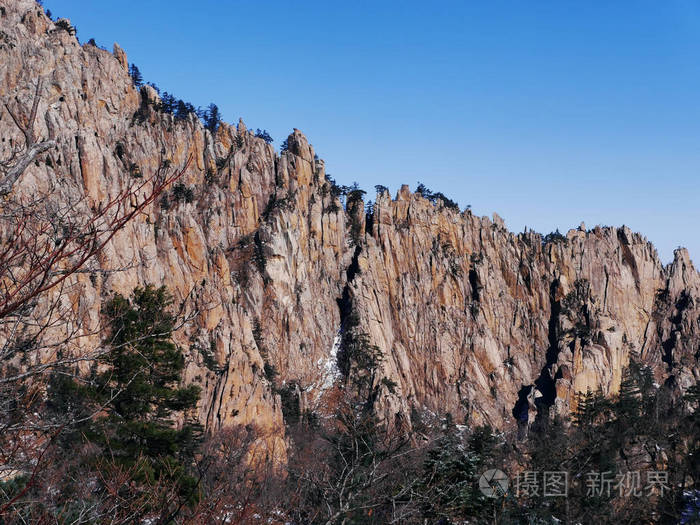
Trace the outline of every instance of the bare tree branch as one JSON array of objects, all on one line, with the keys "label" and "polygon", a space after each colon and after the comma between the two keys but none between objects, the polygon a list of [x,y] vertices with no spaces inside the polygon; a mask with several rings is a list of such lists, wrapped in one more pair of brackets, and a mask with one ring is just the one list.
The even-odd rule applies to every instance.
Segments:
[{"label": "bare tree branch", "polygon": [[6,172],[0,181],[0,197],[9,194],[12,190],[15,183],[37,156],[56,146],[56,142],[52,140],[44,141],[37,143],[34,133],[34,125],[43,86],[43,79],[40,78],[37,82],[35,93],[31,110],[27,121],[23,122],[19,115],[15,113],[7,102],[3,103],[5,108],[19,130],[23,133],[25,140],[24,154],[10,166],[10,162],[16,158],[18,151],[13,151],[12,156],[8,159],[0,164],[6,167]]}]

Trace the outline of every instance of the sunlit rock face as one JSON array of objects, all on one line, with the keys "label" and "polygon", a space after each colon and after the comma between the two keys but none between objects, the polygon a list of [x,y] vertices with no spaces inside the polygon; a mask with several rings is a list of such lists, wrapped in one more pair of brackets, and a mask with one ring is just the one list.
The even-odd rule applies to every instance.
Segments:
[{"label": "sunlit rock face", "polygon": [[[198,418],[211,430],[234,424],[255,424],[280,446],[285,431],[278,388],[294,382],[302,404],[315,409],[338,375],[332,364],[338,335],[349,315],[359,316],[360,328],[383,353],[382,374],[397,386],[383,391],[378,408],[387,421],[410,423],[411,409],[425,409],[506,429],[516,428],[517,405],[536,387],[538,407],[550,414],[567,414],[575,405],[575,393],[592,389],[614,394],[631,356],[651,366],[657,380],[681,391],[697,379],[700,348],[700,276],[684,250],[677,250],[673,264],[663,267],[652,244],[627,228],[580,228],[545,242],[539,233],[509,233],[500,217],[477,217],[401,188],[395,198],[380,192],[368,214],[361,199],[344,208],[306,137],[296,129],[288,138],[288,150],[280,154],[240,123],[236,127],[222,123],[212,135],[193,113],[181,119],[157,109],[161,98],[153,87],[135,88],[128,74],[128,56],[116,43],[111,51],[83,43],[49,19],[33,0],[0,0],[0,93],[31,107],[36,79],[44,79],[35,133],[56,139],[57,147],[28,168],[15,187],[15,196],[41,194],[58,202],[83,201],[85,211],[114,197],[127,186],[160,170],[185,168],[179,193],[171,189],[115,236],[91,267],[94,276],[79,275],[72,280],[69,296],[88,333],[100,331],[100,305],[114,290],[127,295],[137,284],[166,284],[191,319],[177,331],[176,340],[188,353],[186,380],[203,386]],[[3,149],[24,138],[5,112],[0,121]],[[101,344],[96,334],[80,340],[82,348]]]}]

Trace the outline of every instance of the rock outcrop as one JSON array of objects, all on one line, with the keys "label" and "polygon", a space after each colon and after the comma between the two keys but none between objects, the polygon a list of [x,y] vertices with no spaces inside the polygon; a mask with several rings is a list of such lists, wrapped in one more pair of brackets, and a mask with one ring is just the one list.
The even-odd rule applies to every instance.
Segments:
[{"label": "rock outcrop", "polygon": [[[538,405],[565,414],[575,405],[575,393],[598,388],[613,394],[619,386],[623,369],[632,355],[652,367],[657,381],[681,390],[700,378],[700,277],[685,250],[679,249],[672,264],[663,267],[653,246],[628,228],[597,227],[586,232],[584,225],[561,237],[545,238],[534,232],[512,234],[497,215],[490,219],[455,210],[402,188],[393,200],[387,192],[379,194],[369,214],[360,200],[345,209],[308,141],[297,129],[288,137],[288,150],[281,153],[239,124],[235,127],[222,123],[213,134],[192,114],[182,119],[158,110],[159,95],[152,87],[135,88],[129,76],[127,55],[116,43],[112,52],[75,40],[66,21],[56,25],[33,0],[0,0],[0,94],[31,105],[36,80],[44,79],[35,133],[55,140],[58,146],[27,169],[15,186],[15,195],[45,194],[47,199],[81,201],[97,208],[136,179],[164,167],[185,168],[180,194],[172,189],[116,235],[91,267],[93,276],[77,275],[69,293],[77,315],[84,317],[84,333],[99,333],[101,303],[113,291],[127,293],[141,283],[165,284],[194,317],[177,332],[177,341],[188,353],[186,379],[203,386],[198,418],[210,429],[236,424],[255,424],[277,441],[285,435],[280,397],[272,383],[274,368],[278,385],[295,382],[304,404],[312,409],[327,386],[335,339],[350,308],[360,318],[360,326],[385,355],[381,371],[397,388],[380,399],[380,409],[388,421],[408,421],[412,408],[423,408],[513,429],[533,386],[541,393]],[[23,137],[5,112],[0,120],[4,152]],[[80,345],[100,345],[99,336],[87,336]]]}]

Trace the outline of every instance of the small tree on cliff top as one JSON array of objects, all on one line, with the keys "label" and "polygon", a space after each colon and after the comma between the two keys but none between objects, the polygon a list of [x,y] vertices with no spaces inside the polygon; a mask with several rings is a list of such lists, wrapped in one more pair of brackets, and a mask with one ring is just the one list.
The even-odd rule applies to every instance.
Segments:
[{"label": "small tree on cliff top", "polygon": [[221,117],[217,104],[211,103],[203,113],[203,119],[206,127],[212,134],[216,132],[218,128]]},{"label": "small tree on cliff top", "polygon": [[131,64],[129,68],[129,74],[135,87],[140,88],[143,84],[143,77],[139,69],[135,64]]}]

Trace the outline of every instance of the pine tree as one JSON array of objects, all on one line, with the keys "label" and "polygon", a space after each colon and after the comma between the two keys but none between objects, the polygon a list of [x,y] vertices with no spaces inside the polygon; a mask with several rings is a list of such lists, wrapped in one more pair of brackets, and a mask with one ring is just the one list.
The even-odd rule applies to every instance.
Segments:
[{"label": "pine tree", "polygon": [[572,417],[574,424],[580,428],[589,429],[593,428],[597,423],[600,416],[604,414],[608,407],[608,403],[600,388],[594,393],[589,388],[585,394],[580,392],[576,394],[577,400],[577,406]]},{"label": "pine tree", "polygon": [[[73,455],[82,441],[85,452],[77,456],[70,479],[104,481],[95,485],[95,490],[107,498],[117,497],[107,489],[111,480],[128,478],[127,482],[123,481],[118,495],[119,501],[149,501],[138,510],[148,515],[154,505],[167,517],[180,512],[183,506],[196,504],[200,496],[199,481],[191,474],[203,435],[202,428],[187,416],[199,400],[200,386],[180,386],[185,363],[183,353],[171,340],[175,319],[169,311],[172,300],[165,287],[148,286],[134,289],[131,299],[116,293],[103,307],[108,329],[104,345],[107,351],[91,374],[79,381],[74,380],[70,370],[58,370],[52,377],[48,391],[47,408],[60,425],[61,418],[80,422],[63,430],[56,442],[66,452]],[[75,483],[67,480],[62,492],[72,506],[71,496],[78,491]],[[158,486],[174,496],[172,501],[156,501],[153,495]]]},{"label": "pine tree", "polygon": [[423,473],[416,485],[416,491],[424,518],[437,518],[446,523],[451,519],[468,517],[475,518],[479,517],[490,502],[479,492],[477,481],[480,474],[487,468],[488,460],[492,455],[495,442],[491,429],[487,427],[479,427],[470,435],[466,442],[448,414],[442,425],[442,433],[427,452],[423,466]]},{"label": "pine tree", "polygon": [[267,131],[268,130],[262,130],[258,128],[256,131],[255,136],[264,140],[267,144],[271,144],[273,141],[272,137],[271,137]]},{"label": "pine tree", "polygon": [[345,380],[345,385],[351,394],[356,405],[363,406],[365,411],[371,412],[383,387],[393,393],[396,385],[386,378],[380,378],[381,372],[381,364],[384,358],[380,348],[372,344],[368,335],[359,329],[359,317],[355,311],[351,311],[345,319],[337,359],[338,368]]},{"label": "pine tree", "polygon": [[[117,293],[106,305],[104,311],[109,320],[110,336],[107,342],[110,348],[103,361],[108,369],[97,377],[94,398],[105,406],[106,416],[98,420],[86,434],[90,440],[109,448],[115,463],[134,469],[136,482],[168,481],[176,484],[182,498],[191,504],[197,500],[197,481],[187,472],[202,434],[200,426],[187,420],[185,411],[195,407],[199,398],[200,388],[194,385],[183,387],[178,385],[184,366],[183,352],[171,341],[174,319],[168,311],[171,299],[165,287],[155,288],[149,285],[144,288],[135,288],[131,301]],[[177,429],[172,418],[177,414],[186,421]]]},{"label": "pine tree", "polygon": [[138,67],[132,63],[129,69],[129,74],[135,87],[140,88],[143,84],[143,78],[140,72]]},{"label": "pine tree", "polygon": [[633,378],[629,368],[624,368],[619,393],[613,407],[614,414],[617,419],[622,421],[626,424],[635,422],[639,416],[641,407],[640,396],[641,395],[635,379]]},{"label": "pine tree", "polygon": [[178,100],[175,107],[175,118],[179,120],[186,120],[191,113],[195,113],[195,109],[193,105],[182,100]]},{"label": "pine tree", "polygon": [[593,395],[589,387],[585,394],[581,392],[576,392],[576,408],[572,415],[572,419],[575,425],[579,427],[583,427],[589,425],[591,422],[591,411]]},{"label": "pine tree", "polygon": [[173,114],[177,107],[177,99],[171,94],[166,91],[163,94],[161,98],[160,110],[164,112],[169,114]]},{"label": "pine tree", "polygon": [[207,108],[204,113],[204,119],[205,127],[213,134],[217,131],[221,117],[217,104],[211,103]]}]

